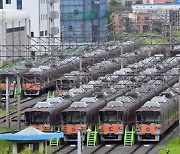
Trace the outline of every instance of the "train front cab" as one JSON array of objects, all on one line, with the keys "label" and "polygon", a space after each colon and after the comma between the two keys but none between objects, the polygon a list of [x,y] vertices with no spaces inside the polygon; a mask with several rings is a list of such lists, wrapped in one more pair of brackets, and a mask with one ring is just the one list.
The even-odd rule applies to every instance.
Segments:
[{"label": "train front cab", "polygon": [[161,115],[160,111],[146,110],[140,111],[140,110],[136,112],[136,130],[137,140],[140,141],[158,141],[160,140],[161,128]]},{"label": "train front cab", "polygon": [[[40,80],[40,77],[38,77],[32,74],[30,74],[23,77],[23,82],[22,86],[24,94],[26,97],[27,95],[31,96],[35,95],[35,96],[40,94],[41,86],[41,84],[39,84],[43,81],[40,82],[41,78]],[[45,82],[44,83],[45,85]]]},{"label": "train front cab", "polygon": [[87,132],[88,126],[87,128],[86,121],[87,123],[86,118],[86,114],[85,112],[77,111],[63,111],[62,114],[62,122],[61,131],[64,132],[64,139],[65,143],[67,141],[77,141],[77,137],[78,129],[80,129],[81,128],[83,135],[82,134],[83,140],[84,142],[85,140],[85,139]]},{"label": "train front cab", "polygon": [[46,111],[41,111],[40,109],[38,110],[30,110],[25,112],[25,127],[33,126],[33,127],[38,129],[42,131],[51,131],[50,120],[50,112]]},{"label": "train front cab", "polygon": [[98,132],[101,141],[121,141],[124,133],[124,124],[122,122],[122,112],[120,111],[106,111],[100,110],[99,115],[99,121]]},{"label": "train front cab", "polygon": [[14,94],[15,89],[16,85],[16,76],[13,74],[1,74],[0,83],[0,85],[1,95],[4,96],[6,95],[6,78],[7,76],[10,84],[9,85],[9,96],[13,96]]}]

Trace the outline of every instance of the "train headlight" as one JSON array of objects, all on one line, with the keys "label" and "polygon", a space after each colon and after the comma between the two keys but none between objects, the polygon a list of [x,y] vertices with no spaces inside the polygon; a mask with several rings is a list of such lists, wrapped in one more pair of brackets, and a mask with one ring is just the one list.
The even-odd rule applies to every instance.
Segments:
[{"label": "train headlight", "polygon": [[123,130],[125,128],[123,126],[119,126],[119,130]]},{"label": "train headlight", "polygon": [[156,126],[155,129],[155,130],[159,130],[160,128],[160,126]]},{"label": "train headlight", "polygon": [[137,125],[136,128],[136,130],[140,131],[138,130],[140,130],[140,126]]},{"label": "train headlight", "polygon": [[66,126],[62,126],[61,129],[61,131],[66,132],[67,130]]},{"label": "train headlight", "polygon": [[103,126],[99,126],[98,129],[100,131],[102,131],[103,130]]}]

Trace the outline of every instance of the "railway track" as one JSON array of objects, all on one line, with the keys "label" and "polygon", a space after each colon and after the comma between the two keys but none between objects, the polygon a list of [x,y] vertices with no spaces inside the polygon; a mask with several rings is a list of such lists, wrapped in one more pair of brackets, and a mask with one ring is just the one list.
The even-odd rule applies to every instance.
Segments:
[{"label": "railway track", "polygon": [[[27,103],[27,105],[26,105],[23,107],[22,107],[20,111],[21,111],[21,115],[25,114],[22,112],[24,111],[28,108],[33,106],[38,102],[46,100],[46,95],[42,95],[41,97],[33,97],[29,99],[24,99],[20,101],[21,105]],[[10,113],[10,118],[11,116],[12,121],[16,121],[15,118],[17,118],[17,111]],[[6,116],[2,116],[1,118],[0,116],[0,124],[5,123],[6,119]],[[17,102],[11,102],[12,105],[12,103],[16,104],[15,107],[17,104]]]},{"label": "railway track", "polygon": [[[178,129],[178,127],[176,123],[175,126],[174,124],[170,130],[169,128],[165,134],[163,134],[163,135],[160,141],[160,142],[151,143],[151,142],[149,143],[148,141],[147,143],[138,145],[130,154],[141,154],[139,153],[145,154],[152,154],[152,153],[154,154],[155,152],[156,151],[156,152],[159,150],[153,150],[158,146],[161,147],[166,144],[164,144],[165,140],[166,142],[170,140],[168,139],[173,137],[170,137],[174,135],[174,131],[177,131]],[[160,151],[160,148],[159,149]],[[142,152],[143,150],[143,153]]]},{"label": "railway track", "polygon": [[77,146],[75,145],[66,145],[68,144],[58,147],[60,148],[55,148],[55,150],[51,153],[54,154],[60,154],[58,153],[66,154],[70,154],[77,149]]}]

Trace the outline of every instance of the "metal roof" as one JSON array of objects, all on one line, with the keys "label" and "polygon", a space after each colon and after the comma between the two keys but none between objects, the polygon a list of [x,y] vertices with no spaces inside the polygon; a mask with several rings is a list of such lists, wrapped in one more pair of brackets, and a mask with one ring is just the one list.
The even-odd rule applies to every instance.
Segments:
[{"label": "metal roof", "polygon": [[64,133],[60,132],[62,133],[46,133],[42,132],[39,130],[31,126],[19,132],[14,134],[10,133],[4,134],[0,134],[0,140],[18,141],[32,141],[37,140],[35,141],[40,140],[48,140],[56,138],[62,138],[64,137]]},{"label": "metal roof", "polygon": [[116,107],[123,107],[124,105],[124,103],[119,101],[112,101],[108,103],[107,106],[108,107],[113,107],[111,108]]}]

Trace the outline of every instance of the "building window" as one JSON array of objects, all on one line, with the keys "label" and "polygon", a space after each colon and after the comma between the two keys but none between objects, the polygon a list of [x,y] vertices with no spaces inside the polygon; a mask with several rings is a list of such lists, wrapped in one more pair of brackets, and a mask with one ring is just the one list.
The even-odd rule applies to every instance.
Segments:
[{"label": "building window", "polygon": [[40,36],[44,36],[44,31],[40,31]]},{"label": "building window", "polygon": [[79,10],[74,10],[74,14],[79,14]]},{"label": "building window", "polygon": [[149,20],[149,17],[146,17],[143,19],[148,20]]},{"label": "building window", "polygon": [[31,37],[34,37],[34,32],[31,32]]},{"label": "building window", "polygon": [[47,36],[47,29],[45,32],[45,36]]},{"label": "building window", "polygon": [[68,28],[69,31],[72,31],[73,29],[72,25],[71,27],[70,25]]},{"label": "building window", "polygon": [[17,0],[17,9],[22,10],[22,0]]},{"label": "building window", "polygon": [[3,9],[3,0],[0,0],[0,9]]},{"label": "building window", "polygon": [[15,32],[24,31],[25,29],[25,27],[16,27],[14,28],[10,28],[6,29],[7,34],[8,33]]},{"label": "building window", "polygon": [[6,4],[11,4],[11,0],[6,0]]}]

